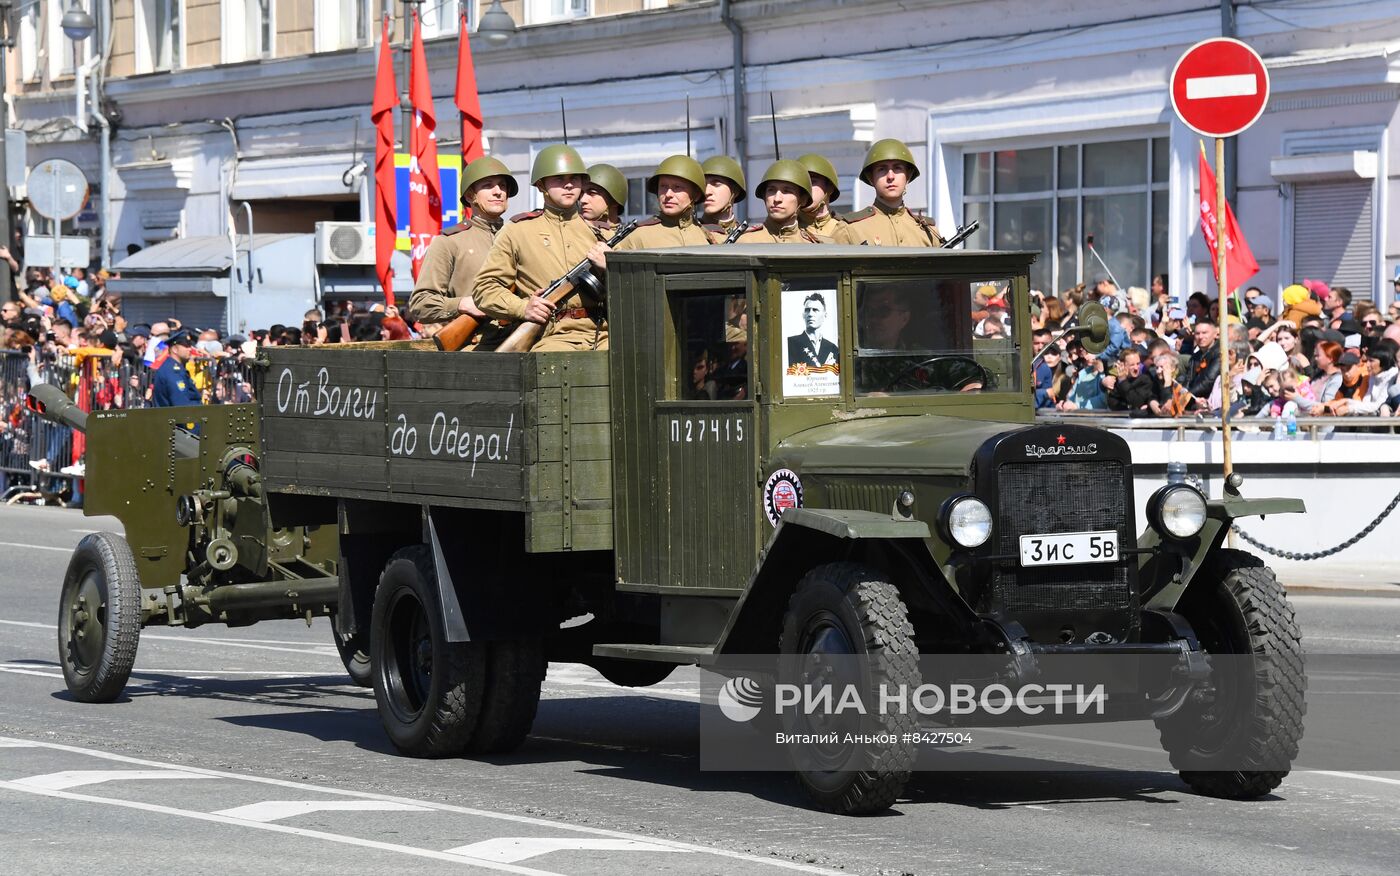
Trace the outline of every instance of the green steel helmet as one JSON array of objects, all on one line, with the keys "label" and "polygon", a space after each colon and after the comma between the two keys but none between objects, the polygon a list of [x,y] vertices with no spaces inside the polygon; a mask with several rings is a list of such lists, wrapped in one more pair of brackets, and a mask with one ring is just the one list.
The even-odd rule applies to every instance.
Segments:
[{"label": "green steel helmet", "polygon": [[536,184],[546,177],[565,175],[578,175],[587,176],[587,167],[576,150],[565,144],[555,144],[544,148],[537,155],[532,166],[531,183]]},{"label": "green steel helmet", "polygon": [[769,182],[785,182],[797,186],[806,196],[807,202],[811,201],[811,188],[809,172],[806,167],[797,161],[780,159],[771,164],[754,190],[754,195],[761,200],[765,198],[764,189]]},{"label": "green steel helmet", "polygon": [[734,183],[736,191],[735,196],[736,201],[742,200],[742,194],[746,188],[746,182],[742,168],[738,162],[728,156],[718,155],[706,160],[702,166],[703,173],[708,176],[717,176]]},{"label": "green steel helmet", "polygon": [[839,182],[839,177],[833,165],[823,156],[814,153],[810,153],[801,156],[796,160],[806,168],[810,174],[824,177],[829,183],[831,187],[827,197],[828,202],[834,202],[840,197]]},{"label": "green steel helmet", "polygon": [[462,171],[461,190],[461,201],[466,204],[469,200],[471,187],[482,180],[495,176],[505,176],[505,186],[508,196],[515,197],[518,193],[518,184],[504,163],[494,157],[484,156],[470,162]]},{"label": "green steel helmet", "polygon": [[862,170],[859,178],[870,185],[869,169],[873,164],[883,161],[897,160],[905,163],[911,168],[908,179],[910,183],[919,176],[920,172],[911,152],[903,142],[895,139],[884,139],[876,142],[869,148],[862,164]]},{"label": "green steel helmet", "polygon": [[622,173],[611,164],[599,163],[588,167],[587,172],[590,182],[603,190],[618,208],[626,207],[627,199],[628,182]]},{"label": "green steel helmet", "polygon": [[699,162],[687,155],[673,155],[663,160],[646,182],[646,191],[654,195],[658,194],[658,178],[664,174],[682,179],[696,187],[698,193],[696,198],[697,202],[704,198],[705,186],[705,171]]}]

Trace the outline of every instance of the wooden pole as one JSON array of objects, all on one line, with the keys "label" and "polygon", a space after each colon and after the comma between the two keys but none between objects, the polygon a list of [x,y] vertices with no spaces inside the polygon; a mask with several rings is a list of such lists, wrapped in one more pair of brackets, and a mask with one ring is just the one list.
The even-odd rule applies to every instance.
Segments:
[{"label": "wooden pole", "polygon": [[[1222,491],[1233,470],[1230,414],[1231,392],[1229,326],[1230,283],[1227,276],[1226,209],[1224,176],[1224,138],[1216,138],[1216,229],[1220,335],[1217,342],[1220,346],[1220,372],[1223,470]],[[1236,547],[1236,537],[1232,528],[1228,535],[1230,548]]]}]

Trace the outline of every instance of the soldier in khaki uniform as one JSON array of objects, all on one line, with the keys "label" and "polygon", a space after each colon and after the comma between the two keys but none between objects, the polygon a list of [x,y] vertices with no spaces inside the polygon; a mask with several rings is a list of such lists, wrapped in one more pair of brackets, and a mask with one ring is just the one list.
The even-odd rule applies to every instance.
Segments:
[{"label": "soldier in khaki uniform", "polygon": [[833,215],[828,205],[840,196],[837,174],[832,164],[823,156],[816,154],[805,154],[796,160],[809,171],[812,193],[811,203],[799,213],[802,226],[817,235],[828,237],[837,244],[859,245],[863,242],[861,237],[851,230],[847,223]]},{"label": "soldier in khaki uniform", "polygon": [[627,196],[628,183],[622,173],[612,165],[601,163],[587,167],[588,180],[579,199],[579,214],[599,232],[599,240],[606,240],[619,228]]},{"label": "soldier in khaki uniform", "polygon": [[705,191],[705,175],[699,162],[685,155],[674,155],[663,160],[646,182],[647,191],[658,198],[659,214],[638,223],[638,227],[616,247],[619,251],[671,247],[705,245],[715,242],[714,237],[696,222],[695,209]]},{"label": "soldier in khaki uniform", "polygon": [[486,156],[469,163],[463,171],[461,202],[473,212],[471,218],[450,228],[431,242],[425,254],[408,308],[423,325],[426,335],[431,336],[463,312],[484,323],[487,317],[474,303],[472,292],[477,275],[503,222],[510,198],[518,193],[517,183],[504,164],[497,159]]},{"label": "soldier in khaki uniform", "polygon": [[735,213],[735,206],[745,197],[746,185],[743,171],[737,161],[726,156],[712,156],[701,165],[705,176],[703,210],[704,222],[717,226],[724,235],[730,233],[739,221]]},{"label": "soldier in khaki uniform", "polygon": [[763,224],[744,233],[737,239],[736,243],[832,243],[831,239],[817,235],[801,227],[799,219],[800,210],[812,201],[810,176],[803,164],[790,160],[778,160],[770,166],[755,190],[755,195],[763,200],[767,211],[767,217]]},{"label": "soldier in khaki uniform", "polygon": [[601,302],[586,299],[574,292],[557,307],[535,294],[586,258],[602,268],[607,248],[578,212],[577,203],[587,177],[586,166],[575,150],[567,145],[553,145],[541,150],[534,163],[530,180],[544,194],[545,208],[513,217],[501,230],[477,278],[474,294],[478,305],[489,317],[515,322],[530,321],[546,326],[543,336],[532,349],[538,352],[607,349],[607,330]]},{"label": "soldier in khaki uniform", "polygon": [[940,247],[944,241],[931,218],[913,215],[903,204],[907,185],[919,176],[919,171],[907,146],[898,140],[886,139],[875,142],[867,152],[859,179],[875,188],[876,200],[872,207],[844,216],[845,220],[863,241],[872,245],[916,247]]}]

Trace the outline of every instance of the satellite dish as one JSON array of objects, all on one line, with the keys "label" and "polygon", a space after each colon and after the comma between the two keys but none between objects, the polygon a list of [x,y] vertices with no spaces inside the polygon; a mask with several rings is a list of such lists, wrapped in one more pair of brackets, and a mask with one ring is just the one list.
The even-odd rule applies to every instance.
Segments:
[{"label": "satellite dish", "polygon": [[89,195],[88,181],[82,171],[76,164],[64,159],[48,159],[35,166],[29,173],[26,181],[28,197],[32,208],[43,217],[58,221],[67,220],[78,214],[86,203]]}]

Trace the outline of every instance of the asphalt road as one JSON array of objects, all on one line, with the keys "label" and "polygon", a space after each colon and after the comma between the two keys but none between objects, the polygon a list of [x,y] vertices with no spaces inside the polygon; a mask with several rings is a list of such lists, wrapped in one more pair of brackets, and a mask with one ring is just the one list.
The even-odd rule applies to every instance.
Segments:
[{"label": "asphalt road", "polygon": [[[811,812],[787,775],[706,772],[699,769],[698,704],[684,674],[656,688],[617,689],[585,669],[552,667],[533,734],[509,757],[423,761],[399,757],[383,738],[370,692],[350,686],[333,649],[327,621],[265,623],[245,629],[144,630],[128,696],[111,705],[82,705],[67,697],[57,663],[54,630],[58,590],[70,549],[85,532],[118,525],[62,509],[0,507],[0,872],[25,874],[191,872],[258,874],[451,872],[720,874],[781,872],[924,873],[1018,872],[1394,873],[1400,841],[1400,773],[1324,765],[1328,771],[1295,771],[1274,796],[1247,803],[1196,797],[1157,757],[1144,766],[1093,772],[941,772],[920,774],[890,814],[859,820]],[[1296,599],[1309,648],[1340,654],[1400,654],[1400,599],[1307,594]],[[1383,718],[1400,698],[1385,688],[1376,732],[1394,733]],[[1112,762],[1085,737],[1085,764]]]}]

